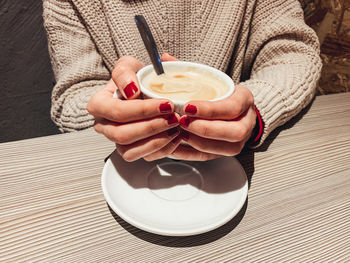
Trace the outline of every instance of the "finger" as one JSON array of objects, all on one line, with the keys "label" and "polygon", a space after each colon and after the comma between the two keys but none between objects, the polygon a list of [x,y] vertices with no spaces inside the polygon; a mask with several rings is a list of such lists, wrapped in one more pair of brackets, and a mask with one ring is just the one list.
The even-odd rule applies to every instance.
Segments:
[{"label": "finger", "polygon": [[163,55],[162,53],[161,60],[164,61],[178,61],[180,60],[176,58],[168,53],[164,53]]},{"label": "finger", "polygon": [[119,90],[126,99],[132,99],[137,98],[140,94],[140,90],[139,85],[136,74],[144,65],[144,64],[135,58],[131,56],[124,56],[119,59],[116,63],[112,73],[112,78]]},{"label": "finger", "polygon": [[118,144],[123,145],[127,145],[146,138],[157,134],[170,129],[170,128],[178,126],[179,115],[173,113],[162,117],[158,117],[141,121],[123,124],[116,123],[105,119],[96,119],[94,127],[95,131],[99,133],[103,134],[110,140]]},{"label": "finger", "polygon": [[192,146],[195,149],[201,152],[209,153],[217,155],[226,156],[234,156],[240,153],[243,148],[245,143],[244,141],[238,142],[230,142],[218,140],[209,139],[200,137],[194,134],[191,134],[182,132],[181,135],[188,145]]},{"label": "finger", "polygon": [[176,132],[164,132],[145,139],[141,140],[129,145],[122,145],[116,144],[116,148],[118,152],[122,157],[126,161],[131,162],[139,159],[143,157],[151,154],[161,149],[171,142],[173,139],[179,135],[179,131],[177,129]]},{"label": "finger", "polygon": [[195,149],[189,146],[185,146],[180,144],[171,155],[172,156],[179,159],[191,161],[205,161],[218,158],[222,156],[214,154],[202,152]]},{"label": "finger", "polygon": [[245,141],[250,137],[254,127],[255,123],[256,114],[252,106],[249,110],[242,114],[239,120],[226,121],[218,120],[208,120],[193,118],[186,116],[182,116],[179,122],[180,122],[181,128],[186,130],[201,137],[206,138],[217,140],[221,140],[230,142],[234,142]]},{"label": "finger", "polygon": [[181,141],[182,140],[180,136],[178,136],[173,139],[173,140],[160,150],[153,153],[144,157],[145,160],[147,161],[151,161],[167,157],[180,145]]},{"label": "finger", "polygon": [[232,120],[236,118],[246,111],[250,106],[254,104],[254,99],[252,93],[248,89],[241,86],[236,86],[233,94],[229,97],[225,99],[218,101],[192,101],[184,106],[183,110],[187,115],[207,119],[213,119]]},{"label": "finger", "polygon": [[106,88],[95,93],[89,101],[87,108],[88,112],[94,116],[104,118],[116,122],[128,122],[138,120],[151,118],[163,114],[170,113],[174,111],[174,106],[172,102],[168,100],[162,99],[152,99],[142,100],[138,99],[132,100],[122,100],[112,97],[112,93]]},{"label": "finger", "polygon": [[112,97],[116,89],[118,89],[116,85],[113,80],[114,79],[110,79],[107,83],[104,89],[100,90],[103,92],[107,94],[108,94],[109,97],[112,93]]}]

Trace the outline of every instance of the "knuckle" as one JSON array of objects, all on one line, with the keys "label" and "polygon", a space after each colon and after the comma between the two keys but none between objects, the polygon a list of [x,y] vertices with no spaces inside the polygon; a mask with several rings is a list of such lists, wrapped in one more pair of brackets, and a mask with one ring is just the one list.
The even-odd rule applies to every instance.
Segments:
[{"label": "knuckle", "polygon": [[245,134],[243,130],[243,129],[239,129],[236,134],[236,137],[237,141],[241,141],[245,138]]},{"label": "knuckle", "polygon": [[123,63],[124,64],[119,64],[118,67],[116,67],[117,76],[120,76],[124,74],[129,70],[127,66]]},{"label": "knuckle", "polygon": [[123,114],[120,110],[119,107],[115,107],[111,112],[112,118],[114,121],[121,122],[122,118],[123,118]]},{"label": "knuckle", "polygon": [[146,161],[149,162],[150,162],[154,160],[151,156],[146,156],[142,158]]},{"label": "knuckle", "polygon": [[114,142],[120,145],[127,145],[131,143],[132,141],[131,142],[130,132],[128,132],[125,130],[123,126],[114,126],[113,129],[112,133],[110,136],[113,141]]},{"label": "knuckle", "polygon": [[114,142],[118,144],[122,145],[126,144],[126,140],[125,135],[122,135],[124,134],[114,132],[111,137],[113,141]]},{"label": "knuckle", "polygon": [[153,140],[152,144],[153,148],[152,146],[153,149],[158,149],[162,148],[163,144],[161,140],[157,139],[155,139],[156,140]]},{"label": "knuckle", "polygon": [[248,132],[248,127],[246,125],[242,124],[239,127],[239,128],[236,133],[236,137],[237,141],[243,141],[245,138]]},{"label": "knuckle", "polygon": [[216,104],[217,106],[217,102],[209,102],[207,103],[203,103],[198,106],[201,110],[202,113],[206,118],[213,119],[219,114]]},{"label": "knuckle", "polygon": [[121,63],[127,59],[127,56],[122,56],[117,60],[116,65],[117,65]]},{"label": "knuckle", "polygon": [[211,131],[209,127],[210,126],[205,125],[201,125],[200,124],[199,129],[201,132],[202,136],[208,138],[206,137],[210,137],[211,133]]},{"label": "knuckle", "polygon": [[124,74],[128,72],[130,70],[127,64],[126,63],[118,62],[112,72],[112,78],[114,81],[118,79]]},{"label": "knuckle", "polygon": [[118,63],[114,69],[113,68],[112,75],[112,79],[115,80],[118,78],[119,74],[118,70],[119,68],[118,67]]},{"label": "knuckle", "polygon": [[201,151],[205,151],[207,149],[207,145],[206,140],[198,140],[197,142],[196,140],[196,144],[195,142],[197,150]]},{"label": "knuckle", "polygon": [[241,149],[241,143],[237,143],[239,144],[236,144],[230,149],[229,154],[230,156],[234,156],[240,153]]},{"label": "knuckle", "polygon": [[210,127],[208,127],[206,131],[202,130],[207,133],[206,134],[205,137],[219,140],[230,141],[232,138],[232,131],[229,129],[225,127],[220,127],[222,128],[217,129]]},{"label": "knuckle", "polygon": [[208,117],[211,119],[215,117],[216,115],[217,117],[217,112],[218,114],[216,107],[211,107],[213,108],[208,109]]},{"label": "knuckle", "polygon": [[237,103],[233,105],[233,108],[236,115],[240,115],[241,114],[243,110],[243,105],[242,107],[241,103]]},{"label": "knuckle", "polygon": [[148,116],[149,114],[149,104],[146,102],[145,104],[144,102],[140,108],[140,114],[142,118],[146,118],[150,116]]},{"label": "knuckle", "polygon": [[251,104],[254,103],[254,96],[251,91],[247,88],[243,87],[244,91],[244,95],[246,99],[248,102],[249,103]]},{"label": "knuckle", "polygon": [[95,131],[95,132],[100,133],[101,133],[101,131],[100,124],[95,120],[93,127]]},{"label": "knuckle", "polygon": [[131,56],[123,56],[119,58],[115,64],[115,69],[117,69],[117,72],[121,73],[126,71],[129,70],[129,66],[127,66],[131,64],[132,63],[136,63],[134,62],[138,61],[135,57]]},{"label": "knuckle", "polygon": [[89,100],[86,106],[86,110],[92,115],[94,115],[96,112],[96,108],[98,108],[97,106],[98,96],[96,92]]},{"label": "knuckle", "polygon": [[130,56],[122,56],[116,61],[115,66],[116,67],[117,67],[121,64],[127,60],[128,60],[128,57]]},{"label": "knuckle", "polygon": [[131,151],[127,151],[125,152],[121,155],[123,159],[127,162],[132,162],[138,159],[134,156],[135,155],[129,152]]},{"label": "knuckle", "polygon": [[156,134],[158,131],[158,126],[155,122],[151,121],[148,125],[146,131],[147,134]]},{"label": "knuckle", "polygon": [[199,160],[201,161],[205,161],[209,160],[209,155],[207,153],[201,152],[200,153]]},{"label": "knuckle", "polygon": [[123,56],[118,60],[122,62],[127,62],[135,60],[135,58],[134,57],[129,55],[124,55],[126,56]]},{"label": "knuckle", "polygon": [[145,160],[149,162],[159,159],[166,157],[169,154],[163,153],[165,152],[161,150],[159,151],[158,151],[143,158],[145,159]]},{"label": "knuckle", "polygon": [[227,114],[230,116],[235,115],[232,117],[236,117],[235,114],[236,116],[236,111],[237,103],[232,99],[230,99],[228,103],[228,106],[226,108]]}]

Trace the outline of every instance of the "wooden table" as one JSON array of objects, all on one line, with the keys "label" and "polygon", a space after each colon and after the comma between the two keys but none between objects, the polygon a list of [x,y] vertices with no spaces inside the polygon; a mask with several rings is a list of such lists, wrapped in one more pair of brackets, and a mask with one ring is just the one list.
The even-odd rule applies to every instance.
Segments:
[{"label": "wooden table", "polygon": [[148,233],[132,227],[110,210],[101,191],[100,178],[104,164],[103,160],[113,149],[113,144],[91,130],[0,144],[0,262],[34,261],[55,262],[102,262],[106,261],[121,262],[214,262],[287,261],[291,262],[350,261],[350,93],[317,97],[311,106],[293,120],[272,134],[261,150],[245,152],[238,157],[250,180],[249,196],[246,203],[239,214],[227,224],[211,232],[191,237],[166,237]]}]

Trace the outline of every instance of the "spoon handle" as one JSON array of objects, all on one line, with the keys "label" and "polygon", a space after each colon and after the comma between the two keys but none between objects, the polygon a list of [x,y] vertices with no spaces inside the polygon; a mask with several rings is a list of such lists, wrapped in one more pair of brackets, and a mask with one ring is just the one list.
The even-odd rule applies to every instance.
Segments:
[{"label": "spoon handle", "polygon": [[159,75],[164,73],[164,70],[161,61],[161,59],[158,52],[157,47],[152,34],[146,21],[143,15],[136,15],[135,17],[135,21],[140,34],[147,50],[156,73]]}]

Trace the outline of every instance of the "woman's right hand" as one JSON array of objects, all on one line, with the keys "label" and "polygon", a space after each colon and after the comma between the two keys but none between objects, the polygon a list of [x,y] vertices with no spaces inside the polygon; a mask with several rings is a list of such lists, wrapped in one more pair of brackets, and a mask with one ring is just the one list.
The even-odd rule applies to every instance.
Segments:
[{"label": "woman's right hand", "polygon": [[[95,117],[94,129],[99,133],[103,134],[110,140],[116,143],[116,149],[125,161],[134,161],[141,158],[150,161],[168,156],[177,148],[181,141],[177,127],[179,124],[179,115],[174,112],[174,106],[171,101],[164,99],[151,99],[143,100],[138,98],[140,94],[139,84],[136,75],[137,71],[141,69],[144,65],[134,57],[126,56],[118,60],[112,73],[112,78],[104,88],[93,95],[89,101],[87,107],[88,112]],[[117,88],[125,99],[113,98],[113,94]]]}]

